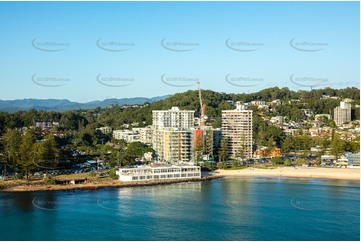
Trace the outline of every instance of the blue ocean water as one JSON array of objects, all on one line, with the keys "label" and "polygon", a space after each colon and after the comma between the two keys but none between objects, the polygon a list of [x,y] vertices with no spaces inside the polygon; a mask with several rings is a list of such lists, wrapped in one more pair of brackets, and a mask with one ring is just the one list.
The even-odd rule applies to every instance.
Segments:
[{"label": "blue ocean water", "polygon": [[276,178],[229,178],[215,181],[173,184],[160,186],[95,190],[97,191],[67,191],[45,192],[11,193],[0,192],[0,240],[344,240],[360,240],[360,189],[359,182],[353,181]]}]

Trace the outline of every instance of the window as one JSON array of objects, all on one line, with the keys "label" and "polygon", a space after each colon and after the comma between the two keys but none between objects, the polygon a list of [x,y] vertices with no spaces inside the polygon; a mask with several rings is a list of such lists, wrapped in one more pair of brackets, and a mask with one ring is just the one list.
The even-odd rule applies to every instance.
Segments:
[{"label": "window", "polygon": [[138,176],[134,176],[133,175],[132,180],[138,180]]},{"label": "window", "polygon": [[154,179],[159,179],[159,175],[154,175]]}]

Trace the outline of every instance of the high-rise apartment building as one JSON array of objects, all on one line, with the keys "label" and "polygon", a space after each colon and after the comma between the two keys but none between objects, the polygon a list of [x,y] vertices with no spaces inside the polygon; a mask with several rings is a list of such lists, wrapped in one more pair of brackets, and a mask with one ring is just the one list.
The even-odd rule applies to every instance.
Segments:
[{"label": "high-rise apartment building", "polygon": [[[193,136],[187,133],[194,128],[194,110],[181,110],[177,107],[173,107],[169,110],[154,110],[152,113],[152,127],[153,131],[152,144],[156,154],[156,159],[160,160],[171,161],[169,160],[175,161],[176,157],[177,157],[184,161],[188,159],[188,162],[191,158],[188,153],[192,154],[191,153],[192,146],[192,142],[188,143],[188,147],[184,147],[186,143],[182,142],[176,142],[176,137],[180,137],[181,141],[184,137]],[[181,156],[175,152],[177,149],[180,153],[181,151]]]},{"label": "high-rise apartment building", "polygon": [[191,130],[182,128],[165,128],[158,130],[158,136],[159,138],[157,148],[158,146],[158,150],[157,154],[160,161],[165,161],[176,162],[181,161],[186,162],[191,160],[193,156],[192,151],[193,153],[193,133]]},{"label": "high-rise apartment building", "polygon": [[351,104],[350,102],[342,101],[341,103],[340,101],[340,106],[336,107],[334,110],[334,120],[337,126],[338,126],[351,121]]},{"label": "high-rise apartment building", "polygon": [[236,102],[236,109],[232,110],[222,110],[222,137],[227,139],[229,156],[234,159],[248,159],[252,158],[252,130],[253,126],[252,119],[252,110],[247,110],[244,105],[244,104],[240,102]]},{"label": "high-rise apartment building", "polygon": [[194,112],[196,111],[190,110],[181,110],[177,107],[173,107],[169,110],[154,110],[152,111],[153,127],[153,131],[162,128],[194,128]]}]

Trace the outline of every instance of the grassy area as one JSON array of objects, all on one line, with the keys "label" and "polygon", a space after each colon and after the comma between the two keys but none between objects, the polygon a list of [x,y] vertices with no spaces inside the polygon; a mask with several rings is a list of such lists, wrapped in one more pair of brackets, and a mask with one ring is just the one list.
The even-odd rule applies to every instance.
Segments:
[{"label": "grassy area", "polygon": [[[52,179],[68,179],[66,180],[75,179],[84,179],[86,178],[90,180],[104,180],[108,179],[108,177],[98,178],[100,177],[93,176],[89,176],[90,172],[88,173],[70,174],[66,174],[54,176],[51,176]],[[7,181],[0,180],[0,184],[12,184],[21,185],[31,183],[44,181],[42,176],[37,178],[31,178],[28,182],[26,179],[6,180]],[[112,179],[109,178],[111,181]]]},{"label": "grassy area", "polygon": [[274,169],[282,167],[286,167],[285,166],[279,165],[270,165],[272,164],[266,165],[261,165],[257,164],[257,165],[250,164],[250,165],[234,167],[227,168],[224,170],[239,170],[249,168],[266,169]]},{"label": "grassy area", "polygon": [[55,179],[84,179],[86,178],[90,180],[95,180],[99,179],[103,180],[109,178],[107,177],[102,177],[92,176],[90,171],[87,173],[69,174],[53,176],[52,178]]},{"label": "grassy area", "polygon": [[54,179],[82,179],[87,178],[89,177],[89,173],[79,173],[75,174],[68,174],[53,176]]},{"label": "grassy area", "polygon": [[252,168],[263,169],[275,169],[280,167],[282,166],[259,166],[255,165],[257,166],[252,166]]},{"label": "grassy area", "polygon": [[36,179],[31,180],[27,181],[26,179],[18,179],[16,180],[5,180],[7,181],[0,180],[0,185],[4,184],[17,185],[23,185],[32,184],[40,181],[42,180]]},{"label": "grassy area", "polygon": [[224,170],[239,170],[248,168],[248,166],[240,166],[238,167],[233,167],[227,168]]}]

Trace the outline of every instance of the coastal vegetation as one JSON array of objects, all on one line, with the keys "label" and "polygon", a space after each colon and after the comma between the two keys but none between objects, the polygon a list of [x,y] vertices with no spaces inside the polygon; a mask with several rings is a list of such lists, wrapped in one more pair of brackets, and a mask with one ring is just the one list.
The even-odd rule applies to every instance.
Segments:
[{"label": "coastal vegetation", "polygon": [[[125,167],[134,165],[148,152],[154,152],[152,148],[141,142],[127,143],[123,140],[116,140],[110,135],[95,131],[99,127],[109,126],[115,129],[120,129],[152,125],[152,110],[167,109],[177,105],[180,109],[196,110],[195,116],[200,117],[198,92],[194,90],[175,94],[167,98],[151,103],[143,103],[141,107],[113,105],[91,109],[60,112],[37,110],[19,111],[12,113],[0,112],[0,167],[4,175],[11,171],[14,176],[29,178],[30,174],[45,169],[69,168],[75,164],[82,163],[88,160],[106,160],[109,169],[120,166]],[[222,110],[233,109],[232,102],[238,101],[249,102],[256,100],[270,102],[274,100],[280,100],[283,104],[271,106],[272,111],[259,109],[254,106],[250,106],[253,111],[253,137],[254,149],[265,146],[268,152],[275,148],[281,148],[284,155],[297,153],[300,159],[305,159],[310,153],[310,147],[321,147],[317,155],[320,156],[328,150],[337,158],[345,151],[356,153],[359,149],[359,139],[344,140],[334,131],[336,127],[332,120],[325,120],[325,125],[334,129],[330,140],[320,136],[305,135],[303,131],[310,128],[306,125],[300,128],[299,132],[291,136],[286,136],[282,129],[267,122],[267,118],[278,116],[285,116],[290,120],[296,122],[309,119],[300,110],[309,109],[315,114],[332,114],[334,108],[339,105],[339,100],[332,98],[322,98],[325,96],[352,99],[352,119],[359,119],[360,90],[356,88],[334,89],[329,88],[306,91],[293,91],[286,88],[273,87],[249,94],[232,94],[220,93],[209,90],[202,90],[203,101],[207,106],[208,123],[215,128],[221,127],[221,116]],[[228,167],[227,140],[222,139],[220,147],[214,154],[219,169]],[[36,126],[36,122],[52,122],[57,124],[45,129]],[[289,161],[277,158],[270,161],[276,165],[290,165]],[[210,170],[215,169],[214,165],[205,163]],[[234,162],[233,167],[241,166],[238,162]],[[112,169],[109,176],[115,177]]]}]

